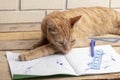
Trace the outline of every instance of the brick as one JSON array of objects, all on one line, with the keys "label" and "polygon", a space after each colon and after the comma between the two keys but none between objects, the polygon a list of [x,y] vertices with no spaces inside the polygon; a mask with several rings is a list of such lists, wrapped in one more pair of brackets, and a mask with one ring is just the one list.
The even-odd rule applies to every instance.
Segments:
[{"label": "brick", "polygon": [[111,7],[113,8],[117,7],[116,8],[120,7],[120,0],[111,0]]},{"label": "brick", "polygon": [[21,9],[64,9],[65,8],[65,4],[66,0],[51,0],[53,1],[49,0],[21,0]]},{"label": "brick", "polygon": [[66,10],[64,9],[62,10],[47,10],[47,14],[49,14],[55,11],[61,11],[59,12]]},{"label": "brick", "polygon": [[45,11],[1,11],[0,14],[0,23],[20,23],[33,22],[41,22],[43,18],[45,15]]},{"label": "brick", "polygon": [[57,10],[47,10],[47,15],[55,11]]},{"label": "brick", "polygon": [[[22,50],[20,49],[24,50],[27,49],[31,49],[33,45],[37,43],[39,40],[3,40],[5,41],[0,41],[0,50]],[[4,80],[12,80],[10,79],[1,79]],[[8,46],[11,45],[13,46]],[[7,75],[7,77],[8,77],[8,76]]]},{"label": "brick", "polygon": [[0,41],[3,40],[1,41],[8,40],[27,40],[31,39],[29,40],[34,39],[41,39],[42,32],[38,31],[33,31],[31,32],[10,32],[4,33],[0,33]]},{"label": "brick", "polygon": [[115,10],[120,12],[120,9],[113,9]]},{"label": "brick", "polygon": [[24,24],[0,24],[0,32],[17,32],[30,31],[41,31],[41,24],[39,23],[28,23]]},{"label": "brick", "polygon": [[0,0],[0,10],[2,10],[6,9],[4,10],[8,9],[6,10],[11,9],[16,9],[17,7],[17,1],[19,0]]},{"label": "brick", "polygon": [[68,0],[68,4],[67,8],[69,9],[70,8],[81,7],[85,7],[96,6],[100,6],[109,7],[109,0]]}]

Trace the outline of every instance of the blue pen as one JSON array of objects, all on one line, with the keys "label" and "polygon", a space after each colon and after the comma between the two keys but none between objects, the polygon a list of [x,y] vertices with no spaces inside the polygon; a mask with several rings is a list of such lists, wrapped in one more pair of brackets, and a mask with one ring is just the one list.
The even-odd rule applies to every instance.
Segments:
[{"label": "blue pen", "polygon": [[91,45],[90,43],[91,47],[91,56],[93,57],[95,53],[94,50],[95,44],[95,40],[93,38],[91,41]]},{"label": "blue pen", "polygon": [[91,41],[91,45],[90,43],[91,47],[91,55],[93,58],[93,60],[91,64],[91,69],[98,70],[100,69],[102,58],[103,54],[103,50],[99,49],[95,50],[94,46],[95,48],[95,40],[93,38]]}]

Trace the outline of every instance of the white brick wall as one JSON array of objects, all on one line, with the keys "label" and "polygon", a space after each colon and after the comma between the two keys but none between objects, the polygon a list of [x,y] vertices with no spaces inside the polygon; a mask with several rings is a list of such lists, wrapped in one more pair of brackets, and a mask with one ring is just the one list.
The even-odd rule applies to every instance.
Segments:
[{"label": "white brick wall", "polygon": [[41,22],[43,18],[46,15],[51,12],[55,10],[63,10],[73,8],[80,7],[97,6],[101,6],[108,7],[119,10],[120,8],[120,0],[0,0],[0,24],[3,23],[28,23]]},{"label": "white brick wall", "polygon": [[120,0],[111,0],[111,7],[114,8],[120,8]]},{"label": "white brick wall", "polygon": [[0,10],[12,10],[10,9],[15,10],[17,7],[17,0],[0,0]]},{"label": "white brick wall", "polygon": [[116,11],[120,11],[120,9],[115,9]]},{"label": "white brick wall", "polygon": [[15,10],[17,8],[17,4],[18,0],[0,0],[0,10],[12,10],[10,9]]},{"label": "white brick wall", "polygon": [[67,1],[63,0],[51,0],[53,1],[49,0],[21,0],[21,9],[64,9],[65,7],[65,2]]},{"label": "white brick wall", "polygon": [[[16,50],[23,49],[30,49],[30,48],[34,43],[35,42],[36,44],[36,40],[40,39],[41,30],[40,27],[41,27],[40,24],[42,20],[45,16],[53,11],[58,10],[64,10],[79,7],[97,6],[102,6],[112,8],[118,11],[120,11],[120,0],[0,0],[0,50],[5,50],[18,49]],[[12,46],[8,46],[12,44]]]},{"label": "white brick wall", "polygon": [[109,7],[109,0],[68,0],[68,8],[82,7],[86,7],[87,5],[87,7],[94,6],[100,6]]},{"label": "white brick wall", "polygon": [[1,11],[0,14],[0,23],[21,23],[34,22],[41,22],[43,18],[44,16],[45,18],[45,11],[41,10],[42,11]]}]

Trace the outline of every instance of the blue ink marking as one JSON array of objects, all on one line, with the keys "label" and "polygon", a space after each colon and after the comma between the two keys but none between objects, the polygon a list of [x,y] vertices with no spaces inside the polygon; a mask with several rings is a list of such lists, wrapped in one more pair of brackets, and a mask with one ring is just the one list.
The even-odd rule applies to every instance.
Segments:
[{"label": "blue ink marking", "polygon": [[111,60],[114,61],[116,60],[111,56]]},{"label": "blue ink marking", "polygon": [[56,63],[58,64],[60,62],[57,61]]},{"label": "blue ink marking", "polygon": [[34,66],[40,62],[39,60],[38,62],[26,68],[25,73],[30,72],[30,71]]},{"label": "blue ink marking", "polygon": [[31,69],[33,67],[31,66],[26,69]]},{"label": "blue ink marking", "polygon": [[106,69],[111,66],[106,66],[102,68]]},{"label": "blue ink marking", "polygon": [[86,65],[90,66],[92,63],[93,62],[90,62]]},{"label": "blue ink marking", "polygon": [[60,62],[57,60],[56,64],[57,62],[57,64],[62,66],[63,64],[64,63]]},{"label": "blue ink marking", "polygon": [[63,63],[60,63],[60,65],[63,65]]},{"label": "blue ink marking", "polygon": [[[56,64],[61,68],[66,70],[70,70],[68,69],[66,64],[59,60],[56,60]],[[66,66],[65,67],[65,65],[66,65]]]},{"label": "blue ink marking", "polygon": [[27,68],[25,72],[26,74],[29,70],[30,72],[30,69],[33,67],[31,66],[27,67]]},{"label": "blue ink marking", "polygon": [[90,68],[86,68],[85,71],[91,70],[90,69]]}]

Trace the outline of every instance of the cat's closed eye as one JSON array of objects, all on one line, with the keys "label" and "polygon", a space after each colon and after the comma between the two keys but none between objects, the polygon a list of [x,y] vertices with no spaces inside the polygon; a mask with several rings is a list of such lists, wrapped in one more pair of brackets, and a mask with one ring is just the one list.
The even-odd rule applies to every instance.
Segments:
[{"label": "cat's closed eye", "polygon": [[71,41],[71,44],[74,44],[76,40],[75,39]]},{"label": "cat's closed eye", "polygon": [[61,41],[57,42],[61,45],[64,45],[64,42]]},{"label": "cat's closed eye", "polygon": [[[62,45],[66,44],[62,41],[59,41],[58,44]],[[76,40],[75,39],[71,41],[71,44],[74,44]]]}]

